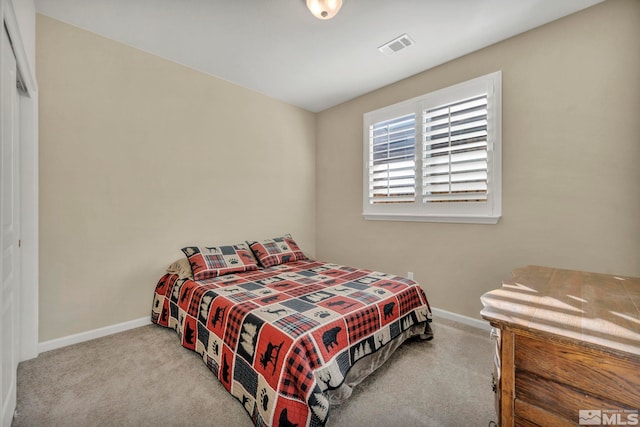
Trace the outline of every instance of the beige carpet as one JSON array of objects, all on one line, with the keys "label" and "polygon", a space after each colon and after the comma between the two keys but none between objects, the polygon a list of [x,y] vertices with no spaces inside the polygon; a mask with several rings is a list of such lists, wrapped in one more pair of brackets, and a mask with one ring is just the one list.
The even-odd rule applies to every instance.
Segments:
[{"label": "beige carpet", "polygon": [[[253,426],[251,420],[238,401],[229,394],[213,376],[197,354],[181,347],[175,331],[151,325],[114,335],[44,353],[38,358],[19,364],[17,412],[12,427],[139,426]],[[486,332],[437,318],[433,324],[435,339],[429,342],[414,341],[405,343],[386,364],[356,388],[348,401],[331,409],[327,426],[437,426],[452,427],[487,426],[490,420],[495,420],[491,388],[492,344]]]}]

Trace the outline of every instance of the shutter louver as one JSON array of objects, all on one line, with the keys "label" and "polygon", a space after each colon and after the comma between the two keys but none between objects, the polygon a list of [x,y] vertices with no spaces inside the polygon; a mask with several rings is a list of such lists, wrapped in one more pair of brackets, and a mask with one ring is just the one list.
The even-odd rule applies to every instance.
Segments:
[{"label": "shutter louver", "polygon": [[445,202],[486,202],[488,193],[487,182],[488,178],[487,105],[487,94],[423,111],[422,195],[424,203]]},{"label": "shutter louver", "polygon": [[377,204],[411,203],[415,201],[416,194],[415,185],[416,181],[415,154],[415,113],[412,113],[374,124],[370,127],[369,136],[370,140],[369,149],[369,204]]}]

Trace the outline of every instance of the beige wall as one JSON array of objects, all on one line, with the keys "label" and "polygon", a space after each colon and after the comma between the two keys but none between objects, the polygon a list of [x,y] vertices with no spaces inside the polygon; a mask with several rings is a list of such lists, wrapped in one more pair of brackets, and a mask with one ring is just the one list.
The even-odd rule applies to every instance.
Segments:
[{"label": "beige wall", "polygon": [[[321,259],[400,274],[413,271],[436,307],[477,318],[480,294],[495,287],[517,265],[536,264],[640,276],[640,167],[640,119],[640,1],[618,0],[604,3],[369,94],[316,115],[43,16],[37,16],[37,73],[40,97],[40,342],[148,316],[154,285],[168,263],[181,256],[180,247],[190,244],[225,244],[291,232],[307,252]],[[503,73],[503,218],[496,226],[368,221],[362,220],[362,113],[500,69]]]},{"label": "beige wall", "polygon": [[[640,275],[640,9],[640,0],[619,0],[607,2],[461,58],[318,114],[317,254],[322,259],[404,275],[411,270],[426,290],[433,306],[472,317],[479,317],[481,294],[496,287],[517,266],[535,264],[627,275]],[[362,113],[498,70],[503,71],[503,217],[497,225],[475,225],[366,221],[362,217]]]},{"label": "beige wall", "polygon": [[182,255],[179,248],[191,244],[228,244],[250,239],[269,238],[289,231],[310,255],[315,253],[315,183],[316,135],[314,114],[40,15],[37,19],[37,54],[40,107],[40,342],[148,316],[155,284],[168,264]]}]

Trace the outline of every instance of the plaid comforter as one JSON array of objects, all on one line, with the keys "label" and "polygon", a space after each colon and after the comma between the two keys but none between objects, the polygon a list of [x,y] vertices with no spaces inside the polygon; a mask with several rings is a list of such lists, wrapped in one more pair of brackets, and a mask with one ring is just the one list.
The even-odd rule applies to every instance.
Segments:
[{"label": "plaid comforter", "polygon": [[424,291],[414,281],[391,275],[305,259],[260,270],[199,281],[167,274],[160,279],[155,290],[152,312],[152,322],[176,330],[183,346],[197,352],[227,390],[241,402],[256,426],[325,426],[329,413],[329,402],[323,392],[341,385],[347,373],[356,361],[374,352],[412,326],[424,324],[424,332],[430,334],[430,309]]}]

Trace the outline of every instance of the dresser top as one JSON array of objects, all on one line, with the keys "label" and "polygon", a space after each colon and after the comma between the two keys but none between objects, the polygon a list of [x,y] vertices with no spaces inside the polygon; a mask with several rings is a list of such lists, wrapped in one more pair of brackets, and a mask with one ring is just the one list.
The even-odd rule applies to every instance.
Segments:
[{"label": "dresser top", "polygon": [[551,268],[539,266],[528,266],[514,270],[512,278],[504,282],[501,288],[485,294],[480,298],[484,307],[481,316],[495,325],[530,331],[568,342],[575,342],[581,345],[605,351],[612,351],[627,356],[640,356],[640,278],[636,278]]}]

